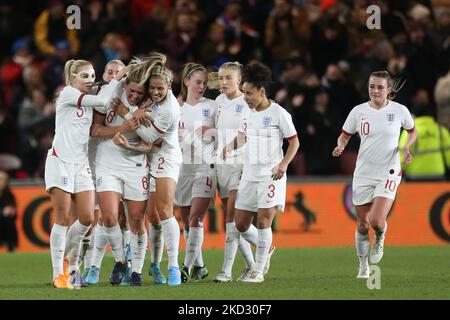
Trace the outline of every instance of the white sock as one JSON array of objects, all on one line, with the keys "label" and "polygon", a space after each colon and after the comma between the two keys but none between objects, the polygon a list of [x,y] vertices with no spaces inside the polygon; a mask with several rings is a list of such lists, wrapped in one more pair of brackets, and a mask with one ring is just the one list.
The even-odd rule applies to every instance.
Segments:
[{"label": "white sock", "polygon": [[90,267],[92,263],[92,257],[94,245],[95,237],[95,232],[94,234],[95,227],[93,227],[91,231],[91,235],[83,239],[83,247],[85,244],[89,246],[88,247],[85,253],[84,260],[84,268],[90,268]]},{"label": "white sock", "polygon": [[80,220],[76,220],[69,229],[67,233],[66,244],[66,250],[65,254],[69,261],[69,272],[79,269],[78,264],[82,243],[82,240],[86,234],[89,230],[90,226],[85,226],[78,221]]},{"label": "white sock", "polygon": [[[235,258],[238,247],[239,237],[239,231],[237,230],[234,222],[226,223],[226,238],[224,250],[224,261],[223,265],[222,270],[226,275],[231,276],[232,272],[232,267],[234,263]],[[244,241],[248,243],[246,240],[242,239]]]},{"label": "white sock", "polygon": [[190,227],[189,232],[189,237],[188,244],[186,249],[186,253],[184,266],[187,267],[189,271],[192,267],[197,257],[197,256],[201,250],[202,242],[203,244],[204,232],[204,228],[202,227]]},{"label": "white sock", "polygon": [[95,235],[94,240],[92,259],[92,261],[91,266],[95,266],[99,268],[101,267],[102,261],[106,251],[106,248],[108,241],[107,235],[104,227],[98,224],[97,225],[93,231]]},{"label": "white sock", "polygon": [[168,267],[179,267],[178,260],[179,241],[180,237],[180,230],[179,225],[175,217],[171,217],[171,218],[161,221],[162,230],[165,243],[166,243],[168,254]]},{"label": "white sock", "polygon": [[259,271],[257,272],[263,273],[264,268],[267,260],[269,250],[272,243],[272,230],[269,226],[269,228],[261,229],[257,229],[258,237],[258,245],[256,249],[255,260],[255,265],[254,270]]},{"label": "white sock", "polygon": [[128,230],[122,230],[121,228],[122,237],[124,252],[124,254],[126,249],[129,245],[130,247],[131,239],[131,232],[128,228]]},{"label": "white sock", "polygon": [[67,231],[68,227],[54,224],[51,231],[50,236],[50,244],[51,256],[53,271],[53,279],[55,279],[59,274],[63,274],[63,265],[65,248],[66,236]]},{"label": "white sock", "polygon": [[387,230],[387,222],[385,222],[385,226],[383,230],[379,232],[375,232],[375,235],[377,239],[381,237],[385,236],[385,234]]},{"label": "white sock", "polygon": [[132,259],[132,272],[137,272],[135,273],[141,274],[145,259],[145,255],[147,248],[147,235],[145,230],[142,234],[137,234],[131,233],[131,242],[130,240]]},{"label": "white sock", "polygon": [[244,232],[241,232],[240,235],[251,244],[252,244],[257,247],[258,243],[258,232],[256,228],[253,224],[251,224],[248,230]]},{"label": "white sock", "polygon": [[365,235],[360,234],[357,229],[355,232],[355,237],[356,249],[359,260],[360,266],[364,266],[368,265],[368,257],[370,244],[369,233]]},{"label": "white sock", "polygon": [[156,225],[150,224],[149,232],[150,246],[150,262],[153,263],[160,264],[162,260],[162,258],[164,247],[164,240],[161,225]]},{"label": "white sock", "polygon": [[[202,253],[202,251],[201,248],[194,263],[195,266],[202,267],[204,266],[204,263]],[[188,248],[189,234],[189,230],[186,230],[184,227],[183,229],[183,233],[185,241],[186,246],[186,253]],[[186,263],[186,255],[188,254],[185,254],[185,261]],[[186,266],[186,265],[184,262],[184,266]]]},{"label": "white sock", "polygon": [[238,233],[238,247],[239,251],[244,259],[246,267],[246,269],[252,269],[255,264],[255,262],[251,246],[249,242],[245,239]]},{"label": "white sock", "polygon": [[105,230],[112,254],[115,260],[115,262],[124,262],[125,258],[124,255],[124,251],[122,239],[122,235],[121,230],[119,224],[114,225],[116,226],[110,227],[105,227]]}]

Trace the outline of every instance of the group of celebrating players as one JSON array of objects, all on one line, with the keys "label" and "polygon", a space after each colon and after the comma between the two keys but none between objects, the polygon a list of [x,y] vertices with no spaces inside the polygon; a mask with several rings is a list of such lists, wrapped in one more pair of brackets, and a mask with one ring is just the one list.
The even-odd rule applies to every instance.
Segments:
[{"label": "group of celebrating players", "polygon": [[[46,190],[50,193],[55,219],[50,236],[50,244],[54,287],[72,289],[98,283],[101,265],[107,243],[116,262],[108,280],[114,285],[142,286],[142,271],[149,241],[150,245],[150,273],[155,284],[179,285],[191,279],[199,280],[209,276],[202,254],[205,214],[218,193],[226,213],[226,233],[223,267],[214,279],[216,283],[232,282],[232,267],[238,249],[244,258],[246,269],[237,281],[256,283],[262,282],[270,267],[270,258],[274,251],[271,226],[276,213],[284,210],[286,191],[286,170],[299,149],[299,139],[290,114],[282,107],[267,97],[271,74],[268,67],[256,61],[243,67],[237,62],[225,62],[214,75],[199,63],[187,63],[182,71],[180,97],[175,97],[171,89],[173,77],[163,54],[153,53],[144,60],[135,59],[127,66],[115,59],[106,65],[102,83],[95,83],[95,73],[91,63],[83,60],[69,60],[65,67],[66,86],[56,99],[56,129],[52,148],[48,152],[45,170]],[[384,109],[395,115],[387,118],[390,139],[394,141],[396,129],[407,128],[410,132],[407,148],[414,142],[414,124],[407,108],[386,99],[392,87],[391,78],[382,73],[373,73],[369,81],[370,102],[355,107],[346,122],[333,156],[340,156],[352,134],[358,132],[362,138],[361,147],[370,154],[372,145],[380,144],[378,176],[365,177],[370,170],[363,164],[374,161],[365,153],[358,161],[353,184],[361,191],[354,193],[354,203],[358,212],[357,251],[360,261],[359,277],[368,277],[368,228],[370,224],[376,232],[370,260],[376,264],[381,258],[386,228],[385,221],[400,181],[398,152],[391,153],[396,145],[382,140],[385,133],[385,114],[375,112]],[[186,246],[184,263],[179,267],[180,226],[174,215],[174,204],[180,209]],[[208,86],[215,82],[221,92],[214,100],[203,97]],[[165,247],[168,255],[167,280],[159,268]],[[288,143],[286,154],[282,149],[284,138]],[[387,176],[388,182],[383,191],[380,186]],[[84,273],[80,272],[80,260],[84,260]],[[256,227],[252,222],[256,213]]]}]

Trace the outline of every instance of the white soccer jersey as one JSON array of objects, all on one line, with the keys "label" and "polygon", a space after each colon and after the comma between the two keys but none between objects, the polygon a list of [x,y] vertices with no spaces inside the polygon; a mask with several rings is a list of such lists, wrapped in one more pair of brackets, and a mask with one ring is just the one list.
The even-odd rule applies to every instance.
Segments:
[{"label": "white soccer jersey", "polygon": [[265,110],[258,112],[254,109],[250,109],[245,117],[239,130],[246,134],[247,142],[246,156],[243,168],[242,179],[250,181],[261,181],[270,180],[273,173],[272,169],[280,163],[284,157],[282,147],[284,138],[289,140],[297,137],[297,133],[293,123],[291,115],[282,107],[275,102],[271,102],[271,105]]},{"label": "white soccer jersey", "polygon": [[[180,116],[180,106],[177,100],[173,94],[172,90],[168,90],[167,96],[161,104],[152,104],[147,113],[154,121],[150,127],[141,126],[135,131],[145,142],[154,143],[149,155],[154,158],[160,158],[169,159],[181,163],[182,161],[182,155],[178,139],[178,127]],[[125,117],[129,119],[132,115],[129,112]]]},{"label": "white soccer jersey", "polygon": [[[112,169],[124,169],[145,167],[147,162],[146,154],[139,153],[134,151],[128,150],[116,145],[111,138],[106,139],[99,139],[94,165],[106,167]],[[108,127],[116,127],[121,125],[125,120],[114,112],[109,102],[115,97],[119,97],[123,104],[132,112],[138,109],[138,106],[130,105],[127,100],[125,90],[124,91],[125,80],[121,80],[115,88],[110,97],[104,113],[106,116],[104,125]],[[130,145],[138,144],[140,139],[135,131],[130,131],[123,134],[128,141]]]},{"label": "white soccer jersey", "polygon": [[195,133],[196,130],[204,126],[214,129],[217,110],[217,105],[215,101],[206,98],[202,98],[199,103],[194,106],[184,103],[181,108],[179,125],[180,135],[179,139],[180,145],[183,155],[183,163],[180,172],[180,176],[194,176],[199,174],[203,175],[207,174],[210,165],[215,163],[215,137],[210,135],[206,135],[202,138]]},{"label": "white soccer jersey", "polygon": [[387,106],[378,110],[371,107],[367,102],[354,107],[349,114],[345,122],[342,130],[344,134],[352,135],[358,132],[361,139],[354,176],[376,179],[382,179],[389,175],[399,175],[401,170],[398,148],[399,137],[402,127],[408,131],[414,129],[414,122],[409,111],[405,106],[390,100]]},{"label": "white soccer jersey", "polygon": [[248,112],[249,108],[244,99],[244,95],[231,100],[227,98],[225,94],[220,94],[216,99],[218,106],[216,125],[218,131],[217,152],[217,157],[216,161],[219,165],[223,163],[230,164],[243,164],[245,155],[245,151],[246,145],[237,150],[233,151],[225,161],[221,157],[221,153],[225,145],[231,142],[237,135],[239,127],[245,114]]},{"label": "white soccer jersey", "polygon": [[57,155],[62,161],[74,164],[88,164],[88,147],[90,127],[92,122],[93,108],[103,109],[107,102],[107,96],[103,94],[95,95],[86,94],[71,86],[66,86],[60,93],[56,101],[55,133],[52,146],[53,150],[52,153]]}]

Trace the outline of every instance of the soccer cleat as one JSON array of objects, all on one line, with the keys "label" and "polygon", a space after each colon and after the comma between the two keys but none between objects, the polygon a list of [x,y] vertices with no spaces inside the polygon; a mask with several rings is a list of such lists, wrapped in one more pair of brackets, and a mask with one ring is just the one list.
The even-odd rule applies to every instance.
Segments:
[{"label": "soccer cleat", "polygon": [[70,282],[70,278],[63,274],[59,274],[53,281],[52,284],[54,288],[63,289],[74,289],[74,288]]},{"label": "soccer cleat", "polygon": [[88,268],[85,268],[82,275],[83,280],[85,283],[90,270],[89,266]]},{"label": "soccer cleat", "polygon": [[271,245],[270,249],[269,250],[265,266],[264,265],[263,275],[266,275],[268,272],[270,268],[270,261],[273,254],[276,248],[274,245]]},{"label": "soccer cleat", "polygon": [[182,267],[180,270],[181,274],[181,281],[182,283],[186,283],[188,280],[189,272],[187,267],[183,266]]},{"label": "soccer cleat", "polygon": [[81,272],[78,270],[73,270],[70,274],[70,282],[76,290],[82,287],[86,287],[87,285],[84,281],[82,277]]},{"label": "soccer cleat", "polygon": [[221,271],[213,280],[213,282],[218,283],[225,283],[233,281],[232,277],[226,274],[225,272]]},{"label": "soccer cleat", "polygon": [[251,269],[245,269],[245,271],[235,280],[238,282],[242,281],[243,279],[248,277],[250,275]]},{"label": "soccer cleat", "polygon": [[151,263],[149,273],[149,275],[153,277],[153,280],[155,284],[164,284],[167,282],[165,277],[164,276],[161,272],[159,264],[153,263]]},{"label": "soccer cleat", "polygon": [[241,281],[247,283],[260,283],[264,281],[264,277],[263,274],[257,271],[250,271],[248,276],[242,279]]},{"label": "soccer cleat", "polygon": [[141,274],[139,274],[136,272],[132,272],[131,277],[130,285],[133,286],[143,286],[143,284],[141,278]]},{"label": "soccer cleat", "polygon": [[120,283],[120,285],[125,286],[129,286],[131,285],[132,273],[132,268],[130,263],[127,263],[127,267],[123,277]]},{"label": "soccer cleat", "polygon": [[127,268],[127,264],[119,261],[120,262],[116,262],[113,270],[110,276],[109,280],[112,285],[116,285],[120,284],[123,278]]},{"label": "soccer cleat", "polygon": [[369,260],[371,264],[376,264],[380,262],[383,256],[384,242],[387,229],[387,223],[384,232],[379,237],[375,236],[372,246],[371,253],[369,257]]},{"label": "soccer cleat", "polygon": [[370,275],[370,270],[369,265],[364,265],[359,267],[359,271],[357,277],[355,278],[364,279],[368,279]]},{"label": "soccer cleat", "polygon": [[194,266],[191,273],[191,279],[195,280],[193,281],[198,281],[205,278],[209,275],[209,272],[205,265],[202,267]]},{"label": "soccer cleat", "polygon": [[91,267],[85,281],[88,284],[97,284],[99,281],[99,276],[100,270],[99,268],[95,266],[91,266]]},{"label": "soccer cleat", "polygon": [[169,267],[168,272],[168,285],[172,286],[176,286],[181,284],[182,280],[181,279],[181,275],[180,268],[176,267]]}]

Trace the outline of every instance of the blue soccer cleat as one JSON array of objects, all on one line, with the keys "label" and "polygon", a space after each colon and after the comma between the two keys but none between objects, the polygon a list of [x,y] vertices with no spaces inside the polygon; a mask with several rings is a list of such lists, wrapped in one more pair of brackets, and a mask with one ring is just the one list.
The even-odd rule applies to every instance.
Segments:
[{"label": "blue soccer cleat", "polygon": [[88,284],[97,284],[99,281],[99,276],[100,270],[99,268],[95,266],[91,266],[91,267],[87,276],[86,277],[85,282]]},{"label": "blue soccer cleat", "polygon": [[129,286],[131,285],[132,273],[132,269],[131,264],[128,263],[127,268],[125,272],[121,282],[120,285],[125,286]]},{"label": "blue soccer cleat", "polygon": [[131,276],[131,280],[130,285],[133,286],[143,286],[143,284],[141,278],[141,274],[139,274],[136,272],[132,272]]},{"label": "blue soccer cleat", "polygon": [[127,264],[119,261],[118,263],[117,261],[112,272],[109,279],[111,284],[113,285],[117,285],[120,284],[123,278],[127,268]]},{"label": "blue soccer cleat", "polygon": [[84,281],[81,274],[79,270],[73,270],[70,274],[70,282],[75,289],[78,289],[82,287],[86,287],[87,285]]},{"label": "blue soccer cleat", "polygon": [[153,277],[153,280],[155,284],[164,284],[167,282],[165,277],[164,276],[161,272],[160,267],[160,265],[156,263],[151,263],[150,268],[149,275]]},{"label": "blue soccer cleat", "polygon": [[89,266],[88,268],[85,268],[82,275],[83,280],[85,283],[90,270]]},{"label": "blue soccer cleat", "polygon": [[169,267],[168,272],[168,285],[172,286],[176,286],[181,284],[181,273],[179,268],[177,267]]}]

